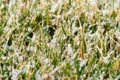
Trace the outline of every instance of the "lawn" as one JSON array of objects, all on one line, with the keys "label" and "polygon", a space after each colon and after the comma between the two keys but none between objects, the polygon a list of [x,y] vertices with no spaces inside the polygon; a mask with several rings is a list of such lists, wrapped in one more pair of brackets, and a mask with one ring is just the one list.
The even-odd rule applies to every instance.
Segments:
[{"label": "lawn", "polygon": [[0,80],[120,80],[120,0],[0,0]]}]

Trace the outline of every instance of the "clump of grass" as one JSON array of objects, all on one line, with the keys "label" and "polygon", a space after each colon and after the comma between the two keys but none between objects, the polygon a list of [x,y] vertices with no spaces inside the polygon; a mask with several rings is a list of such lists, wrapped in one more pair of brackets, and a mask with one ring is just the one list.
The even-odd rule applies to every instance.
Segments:
[{"label": "clump of grass", "polygon": [[118,0],[89,0],[67,0],[69,1],[61,0],[28,0],[30,1],[22,0],[6,0],[4,1],[0,1],[0,79],[4,80],[10,80],[8,79],[17,80],[70,80],[74,80],[98,79],[102,80],[107,79],[111,79],[120,80],[120,5],[120,1]]}]

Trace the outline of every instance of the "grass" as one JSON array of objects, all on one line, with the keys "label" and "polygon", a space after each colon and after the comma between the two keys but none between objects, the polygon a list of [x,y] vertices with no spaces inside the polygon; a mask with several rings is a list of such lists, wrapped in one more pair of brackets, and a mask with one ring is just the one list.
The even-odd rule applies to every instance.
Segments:
[{"label": "grass", "polygon": [[120,80],[120,1],[118,0],[78,0],[38,0],[1,0],[0,3],[0,80],[58,80]]}]

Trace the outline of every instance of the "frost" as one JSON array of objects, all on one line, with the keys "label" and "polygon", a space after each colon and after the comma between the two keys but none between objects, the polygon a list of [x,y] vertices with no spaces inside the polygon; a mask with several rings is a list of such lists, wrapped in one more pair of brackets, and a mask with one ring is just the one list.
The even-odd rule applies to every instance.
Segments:
[{"label": "frost", "polygon": [[115,79],[115,80],[119,80],[120,78],[120,73]]},{"label": "frost", "polygon": [[44,79],[48,78],[48,75],[47,74],[43,74],[42,77],[42,79]]},{"label": "frost", "polygon": [[28,31],[30,32],[32,30],[31,27],[28,27]]},{"label": "frost", "polygon": [[102,14],[106,15],[106,14],[110,13],[109,10],[102,10]]},{"label": "frost", "polygon": [[76,4],[74,1],[72,4],[73,8]]},{"label": "frost", "polygon": [[36,0],[32,0],[33,5],[34,4]]},{"label": "frost", "polygon": [[5,5],[1,4],[0,8],[4,8],[4,6]]},{"label": "frost", "polygon": [[78,29],[73,23],[72,28],[72,32],[75,33]]},{"label": "frost", "polygon": [[109,60],[109,56],[105,57],[104,56],[103,61],[104,63],[108,63],[109,62],[108,58]]},{"label": "frost", "polygon": [[51,43],[56,44],[57,41],[56,40],[58,39],[54,38],[53,38],[51,42]]},{"label": "frost", "polygon": [[36,38],[36,35],[34,34],[33,33],[32,42],[35,42]]},{"label": "frost", "polygon": [[58,6],[58,4],[53,4],[51,10],[51,12],[54,12]]},{"label": "frost", "polygon": [[105,79],[102,77],[104,77],[104,73],[101,73],[99,77],[100,77],[100,80],[101,80]]},{"label": "frost", "polygon": [[67,12],[67,16],[68,15],[72,14],[73,10],[72,8]]},{"label": "frost", "polygon": [[14,3],[15,5],[16,0],[10,0],[9,4],[9,8],[11,8]]},{"label": "frost", "polygon": [[47,44],[48,47],[52,49],[56,47],[57,41],[57,39],[55,38],[53,38],[50,43]]},{"label": "frost", "polygon": [[79,63],[80,67],[83,67],[86,63],[86,61],[82,59],[80,61],[80,65]]},{"label": "frost", "polygon": [[61,4],[62,4],[63,0],[58,0],[58,3]]},{"label": "frost", "polygon": [[72,44],[68,44],[66,51],[67,51],[67,54],[72,54],[73,53],[71,45]]},{"label": "frost", "polygon": [[115,34],[119,41],[120,39],[120,31],[119,30],[115,32]]},{"label": "frost", "polygon": [[96,31],[95,35],[100,39],[101,36],[99,32],[100,31]]},{"label": "frost", "polygon": [[[114,72],[113,74],[109,73],[107,77],[108,79],[113,77],[117,80],[120,78],[120,75],[117,75],[119,70],[119,57],[120,57],[119,53],[120,31],[119,26],[120,28],[120,12],[119,8],[120,0],[81,0],[24,0],[0,0],[0,26],[1,24],[0,31],[0,54],[1,62],[2,66],[0,66],[0,73],[2,69],[3,74],[0,74],[0,80],[3,78],[6,80],[10,78],[13,80],[21,79],[23,75],[25,79],[30,80],[28,79],[33,78],[36,80],[58,80],[71,79],[78,78],[76,75],[78,71],[78,69],[81,70],[81,76],[80,74],[79,79],[86,79],[91,80],[96,79],[103,80],[106,75],[106,71],[110,71],[109,68],[110,66]],[[54,33],[51,37],[49,27],[54,27]],[[84,52],[84,41],[83,36],[85,38],[87,49],[85,54]],[[54,58],[58,58],[57,62],[53,62]],[[29,39],[29,44],[25,41]],[[94,72],[93,76],[89,75]],[[104,48],[106,53],[104,55]],[[99,65],[103,63],[102,67]],[[32,37],[28,34],[31,33]],[[105,30],[106,34],[103,34]],[[90,62],[94,59],[94,62]],[[114,64],[109,64],[111,62]],[[116,53],[116,56],[113,54]]]},{"label": "frost", "polygon": [[3,44],[3,48],[5,51],[8,47],[6,44]]},{"label": "frost", "polygon": [[113,51],[110,53],[105,57],[103,57],[103,61],[104,63],[108,63],[109,61],[109,59],[111,55],[113,52]]},{"label": "frost", "polygon": [[80,36],[75,36],[74,41],[75,44],[78,45],[80,44],[79,37]]},{"label": "frost", "polygon": [[76,58],[76,54],[72,54],[72,55],[71,59],[75,59]]},{"label": "frost", "polygon": [[87,13],[89,14],[89,18],[90,17],[94,16],[94,13],[92,12]]},{"label": "frost", "polygon": [[8,32],[10,29],[7,25],[4,29],[4,33]]},{"label": "frost", "polygon": [[40,74],[39,75],[39,71],[37,71],[35,75],[36,80],[42,80],[42,78]]},{"label": "frost", "polygon": [[0,58],[3,60],[6,60],[6,57],[4,56]]},{"label": "frost", "polygon": [[37,48],[33,46],[29,46],[25,49],[28,51],[35,51],[36,49]]},{"label": "frost", "polygon": [[49,58],[44,58],[42,59],[43,63],[48,64],[49,64],[50,60]]},{"label": "frost", "polygon": [[12,75],[11,79],[13,80],[17,80],[18,76],[19,75],[21,71],[19,70],[13,69],[12,71]]},{"label": "frost", "polygon": [[96,0],[88,0],[91,5],[95,5],[97,3]]},{"label": "frost", "polygon": [[18,58],[19,61],[22,61],[23,59],[22,55],[21,57],[20,55]]}]

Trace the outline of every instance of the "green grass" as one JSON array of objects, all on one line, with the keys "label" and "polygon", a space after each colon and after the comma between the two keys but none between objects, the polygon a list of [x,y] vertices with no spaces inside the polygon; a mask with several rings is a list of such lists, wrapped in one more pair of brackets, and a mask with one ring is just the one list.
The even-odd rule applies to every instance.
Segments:
[{"label": "green grass", "polygon": [[53,0],[32,0],[26,1],[28,0],[1,0],[0,3],[0,80],[11,80],[9,79],[16,80],[119,80],[120,78],[120,0],[97,0],[96,2],[93,0]]}]

